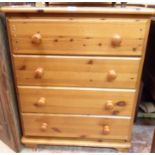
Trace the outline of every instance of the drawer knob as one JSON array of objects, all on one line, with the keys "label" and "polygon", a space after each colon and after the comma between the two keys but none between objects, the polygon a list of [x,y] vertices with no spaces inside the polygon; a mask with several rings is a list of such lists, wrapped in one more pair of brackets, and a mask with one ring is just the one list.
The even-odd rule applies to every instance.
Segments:
[{"label": "drawer knob", "polygon": [[46,99],[43,97],[41,97],[37,102],[36,104],[35,102],[35,106],[44,106],[46,102]]},{"label": "drawer knob", "polygon": [[103,134],[107,135],[108,134],[110,133],[110,129],[109,125],[104,125],[103,130]]},{"label": "drawer knob", "polygon": [[114,107],[113,102],[110,100],[109,99],[105,105],[105,109],[108,110],[112,110]]},{"label": "drawer knob", "polygon": [[32,43],[36,44],[40,44],[41,42],[41,38],[42,38],[40,33],[37,33],[33,35],[32,38]]},{"label": "drawer knob", "polygon": [[47,130],[48,126],[48,124],[46,123],[42,123],[41,128],[42,132],[43,131]]},{"label": "drawer knob", "polygon": [[41,78],[43,74],[43,70],[44,71],[42,67],[38,67],[35,71],[35,78]]},{"label": "drawer knob", "polygon": [[108,77],[107,75],[108,81],[112,81],[116,79],[117,78],[117,74],[115,70],[110,70],[108,73]]},{"label": "drawer knob", "polygon": [[115,34],[112,38],[111,42],[112,46],[117,47],[115,46],[120,46],[120,45],[122,41],[121,36],[117,34]]}]

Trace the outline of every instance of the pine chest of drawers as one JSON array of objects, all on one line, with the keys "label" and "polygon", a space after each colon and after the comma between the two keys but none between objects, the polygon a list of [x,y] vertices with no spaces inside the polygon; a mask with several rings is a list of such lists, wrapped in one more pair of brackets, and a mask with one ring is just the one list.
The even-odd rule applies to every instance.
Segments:
[{"label": "pine chest of drawers", "polygon": [[151,9],[129,8],[98,8],[92,7],[88,8],[84,7],[77,7],[37,8],[30,7],[24,8],[18,7],[14,8],[8,7],[1,8],[6,14],[6,19],[10,44],[10,50],[17,94],[22,127],[23,132],[22,143],[28,145],[46,144],[55,145],[68,145],[81,146],[104,147],[109,147],[119,149],[128,149],[131,144],[131,139],[132,127],[142,70],[145,54],[145,50],[150,24],[150,16],[155,12]]}]

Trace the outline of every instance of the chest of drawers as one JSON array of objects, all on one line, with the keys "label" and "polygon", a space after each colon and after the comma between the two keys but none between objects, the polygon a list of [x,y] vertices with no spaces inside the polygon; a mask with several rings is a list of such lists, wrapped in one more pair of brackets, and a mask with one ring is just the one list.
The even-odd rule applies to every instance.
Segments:
[{"label": "chest of drawers", "polygon": [[35,145],[39,144],[60,145],[89,146],[96,147],[108,147],[125,150],[131,147],[131,137],[133,120],[137,99],[139,86],[145,53],[145,50],[150,23],[150,16],[155,12],[151,9],[121,8],[97,8],[93,7],[89,8],[84,7],[82,8],[61,7],[53,8],[32,8],[34,7],[22,8],[20,7],[14,8],[5,7],[1,9],[6,13],[6,19],[8,31],[12,61],[20,113],[23,132],[22,143],[26,145]]}]

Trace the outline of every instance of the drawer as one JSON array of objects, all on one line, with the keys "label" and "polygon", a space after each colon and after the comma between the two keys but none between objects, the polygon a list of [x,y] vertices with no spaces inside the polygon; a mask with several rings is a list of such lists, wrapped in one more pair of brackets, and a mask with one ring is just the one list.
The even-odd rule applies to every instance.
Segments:
[{"label": "drawer", "polygon": [[58,137],[77,138],[84,139],[88,138],[105,139],[119,139],[128,140],[129,138],[130,125],[131,121],[129,118],[107,118],[100,116],[101,117],[89,116],[68,115],[67,115],[37,114],[22,114],[24,136],[37,136],[42,137],[40,136],[47,137]]},{"label": "drawer", "polygon": [[30,87],[20,86],[18,87],[19,97],[19,101],[21,109],[22,112],[27,113],[27,112],[32,113],[43,113],[64,114],[85,114],[106,115],[118,115],[131,116],[134,104],[135,104],[135,91],[133,90],[127,90],[95,89],[73,88],[45,87]]},{"label": "drawer", "polygon": [[86,57],[62,56],[14,56],[14,69],[16,73],[16,79],[18,85],[22,85],[45,86],[64,86],[87,87],[95,87],[116,88],[136,88],[137,77],[139,69],[140,58],[125,58],[103,57]]},{"label": "drawer", "polygon": [[77,17],[57,17],[50,18],[33,18],[27,19],[13,18],[8,21],[10,31],[10,35],[12,43],[12,47],[13,53],[28,54],[57,54],[80,55],[141,55],[143,52],[143,47],[145,35],[146,27],[149,21],[145,19],[136,19],[102,18],[91,18],[85,17],[81,18]]}]

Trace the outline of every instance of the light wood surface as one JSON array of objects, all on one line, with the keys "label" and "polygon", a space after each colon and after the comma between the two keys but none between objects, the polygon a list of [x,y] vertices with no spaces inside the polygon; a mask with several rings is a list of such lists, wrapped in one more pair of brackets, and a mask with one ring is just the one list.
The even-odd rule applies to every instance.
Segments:
[{"label": "light wood surface", "polygon": [[[114,141],[106,140],[108,141],[99,139],[97,140],[88,140],[70,139],[50,138],[30,137],[26,138],[28,137],[22,137],[22,143],[27,145],[28,144],[39,145],[41,144],[52,145],[73,146],[80,146],[97,147],[104,147],[113,148],[117,148],[118,151],[121,152],[121,149],[126,149],[126,151],[129,151],[125,148],[130,148],[131,146],[131,144],[127,141],[116,141],[112,140]],[[31,147],[33,145],[29,146]]]},{"label": "light wood surface", "polygon": [[116,150],[120,153],[128,153],[129,149],[130,148],[116,148]]},{"label": "light wood surface", "polygon": [[[144,64],[146,54],[147,48],[148,39],[149,35],[151,22],[151,18],[149,18],[149,23],[147,24],[145,38],[143,46],[143,50],[145,51],[141,58],[140,67],[139,69],[137,82],[136,89],[137,90],[135,96],[136,94],[135,101],[137,102],[139,96],[140,88],[142,80],[142,76]],[[136,115],[135,117],[136,112],[135,114],[136,110],[136,106],[137,106],[139,105],[135,104],[132,111],[132,118],[131,122],[132,122],[131,126],[133,126],[134,122]],[[132,135],[132,131],[131,129],[131,133]]]},{"label": "light wood surface", "polygon": [[146,19],[129,19],[115,18],[111,19],[105,18],[97,18],[85,17],[81,18],[77,17],[54,17],[52,18],[34,18],[30,19],[16,18],[12,18],[8,20],[9,26],[12,42],[13,47],[12,52],[20,54],[52,54],[83,55],[131,55],[135,56],[143,54],[143,44],[145,36],[145,31],[148,20]]},{"label": "light wood surface", "polygon": [[[137,79],[137,75],[139,68],[140,58],[124,58],[102,57],[88,57],[56,56],[14,56],[14,64],[16,75],[17,84],[22,85],[27,85],[50,86],[69,86],[86,87],[90,87],[125,88],[135,88]],[[43,68],[43,72],[40,78],[39,75],[35,73],[38,68]],[[112,70],[116,72],[117,76],[115,79],[111,78],[112,75],[108,72]],[[125,68],[128,67],[128,69]]]},{"label": "light wood surface", "polygon": [[[58,137],[79,138],[83,139],[88,138],[112,139],[122,139],[127,140],[129,139],[130,123],[130,119],[128,118],[109,118],[93,116],[75,115],[68,115],[40,114],[35,114],[23,113],[22,116],[23,123],[24,129],[24,136],[33,136]],[[109,134],[104,134],[104,127],[105,125],[109,126],[110,130]],[[47,128],[43,130],[42,128],[44,123],[48,124],[47,125]]]},{"label": "light wood surface", "polygon": [[7,7],[9,6],[0,8],[1,13],[2,12],[9,13],[61,13],[70,13],[75,14],[73,13],[94,14],[104,14],[117,15],[115,14],[122,15],[150,15],[148,16],[153,15],[155,14],[155,10],[150,8],[143,8],[131,7],[123,8],[117,7],[119,8],[105,7],[42,7],[38,8],[29,6],[13,6]]},{"label": "light wood surface", "polygon": [[[108,90],[104,89],[83,89],[71,88],[73,89],[68,88],[40,87],[27,87],[19,86],[18,88],[20,105],[21,107],[21,111],[25,113],[29,112],[34,113],[48,113],[69,114],[85,114],[106,115],[112,115],[131,116],[132,109],[134,102],[135,95],[135,91]],[[110,102],[111,104],[108,103]]]},{"label": "light wood surface", "polygon": [[[7,13],[7,24],[9,35],[14,75],[15,77],[22,124],[24,136],[21,141],[25,144],[31,144],[69,145],[107,147],[113,147],[120,151],[128,149],[131,145],[131,132],[137,99],[144,59],[151,14],[155,13],[154,9],[132,8],[72,7],[50,7],[44,8],[22,7],[3,7],[0,10]],[[117,103],[123,107],[116,106]]]}]

